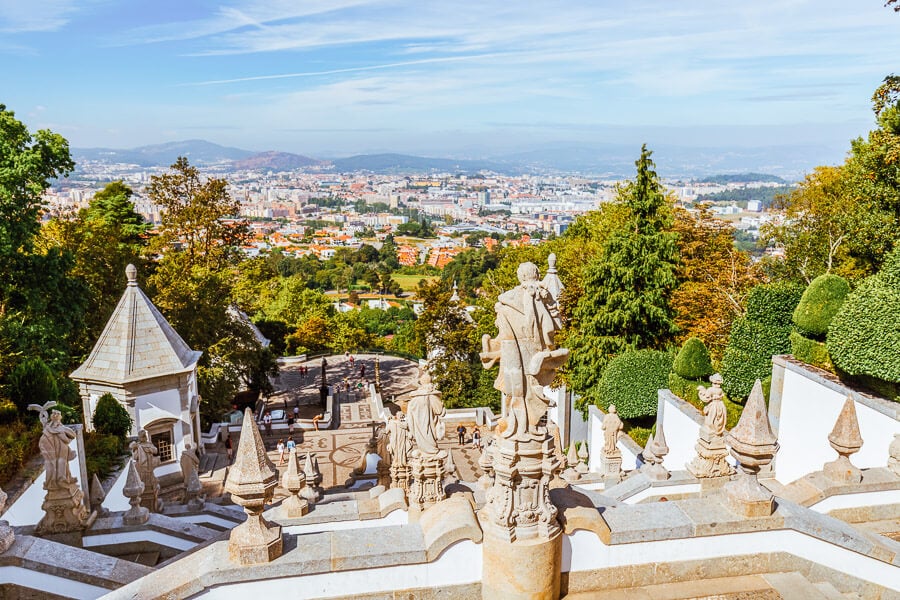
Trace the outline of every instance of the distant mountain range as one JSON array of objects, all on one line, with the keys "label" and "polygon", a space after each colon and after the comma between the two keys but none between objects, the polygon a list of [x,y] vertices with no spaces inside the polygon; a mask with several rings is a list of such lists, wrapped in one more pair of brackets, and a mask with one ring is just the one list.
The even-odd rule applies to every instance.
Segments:
[{"label": "distant mountain range", "polygon": [[[185,156],[195,165],[219,165],[241,170],[282,171],[305,169],[346,173],[364,171],[380,174],[417,174],[438,172],[473,173],[485,170],[506,174],[578,174],[616,178],[625,178],[633,175],[639,148],[628,145],[598,144],[550,144],[517,153],[468,158],[427,157],[393,153],[367,154],[327,160],[278,151],[257,152],[219,145],[203,140],[188,140],[128,149],[90,148],[71,150],[76,162],[95,161],[110,163],[128,163],[146,167],[171,165],[178,156]],[[842,156],[842,150],[820,146],[779,146],[748,148],[707,148],[672,146],[657,146],[653,156],[661,176],[687,179],[726,175],[728,181],[746,181],[745,177],[762,177],[774,181],[784,178],[794,181],[817,165],[835,163],[834,156]]]}]

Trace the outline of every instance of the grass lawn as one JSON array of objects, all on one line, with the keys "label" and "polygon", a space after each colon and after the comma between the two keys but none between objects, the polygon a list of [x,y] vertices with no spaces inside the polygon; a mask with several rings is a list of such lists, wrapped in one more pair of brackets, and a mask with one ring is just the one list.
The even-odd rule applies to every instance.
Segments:
[{"label": "grass lawn", "polygon": [[417,288],[419,281],[423,279],[430,282],[430,281],[440,279],[440,276],[415,275],[397,274],[391,274],[392,279],[398,283],[404,291],[411,292]]}]

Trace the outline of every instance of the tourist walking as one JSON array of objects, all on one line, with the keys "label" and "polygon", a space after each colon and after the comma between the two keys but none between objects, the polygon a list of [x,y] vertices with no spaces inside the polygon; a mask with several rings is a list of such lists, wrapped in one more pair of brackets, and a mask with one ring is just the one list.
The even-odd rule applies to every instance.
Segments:
[{"label": "tourist walking", "polygon": [[272,419],[271,414],[268,410],[264,415],[263,420],[265,431],[267,435],[271,435],[272,431]]},{"label": "tourist walking", "polygon": [[465,441],[466,431],[467,433],[466,427],[461,424],[456,429],[458,435],[458,439],[459,445],[464,445]]},{"label": "tourist walking", "polygon": [[285,445],[283,440],[279,439],[276,446],[276,449],[279,454],[279,465],[282,465],[284,463],[285,451]]},{"label": "tourist walking", "polygon": [[231,463],[233,456],[233,444],[230,435],[227,435],[225,444],[226,452],[229,464]]},{"label": "tourist walking", "polygon": [[294,419],[295,421],[299,420],[300,412],[299,405],[295,405],[293,409],[293,413]]},{"label": "tourist walking", "polygon": [[296,445],[294,440],[293,437],[290,437],[287,442],[286,447],[286,452],[289,457],[291,450],[296,449]]},{"label": "tourist walking", "polygon": [[288,416],[289,434],[293,435],[294,431],[295,419],[293,415],[293,413],[292,413]]},{"label": "tourist walking", "polygon": [[477,449],[481,449],[481,437],[479,429],[476,427],[473,432],[472,437],[472,444],[473,448]]}]

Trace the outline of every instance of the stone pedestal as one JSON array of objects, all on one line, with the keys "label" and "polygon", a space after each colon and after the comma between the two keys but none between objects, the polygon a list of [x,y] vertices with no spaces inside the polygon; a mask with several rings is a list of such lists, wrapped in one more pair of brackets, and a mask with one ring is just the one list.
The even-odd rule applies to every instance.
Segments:
[{"label": "stone pedestal", "polygon": [[482,596],[483,600],[557,600],[560,596],[560,581],[562,546],[562,532],[558,529],[551,537],[520,540],[510,543],[505,536],[497,536],[494,527],[486,526],[484,530],[482,549],[483,555]]},{"label": "stone pedestal", "polygon": [[41,535],[66,533],[84,530],[88,523],[90,515],[83,501],[83,493],[76,480],[72,479],[68,482],[63,482],[56,488],[48,490],[42,505],[45,515],[36,526],[35,533]]},{"label": "stone pedestal", "polygon": [[245,511],[249,514],[246,521],[231,531],[228,547],[231,560],[242,565],[247,565],[267,563],[281,556],[283,547],[281,526],[268,523],[261,515],[262,509],[257,512],[245,506]]},{"label": "stone pedestal", "polygon": [[695,447],[697,454],[691,462],[686,465],[687,470],[697,478],[710,478],[733,475],[735,471],[733,467],[727,462],[728,450],[723,436],[711,434],[702,427]]},{"label": "stone pedestal", "polygon": [[327,407],[327,400],[329,393],[329,387],[326,385],[324,385],[319,387],[320,399],[320,403],[323,408]]},{"label": "stone pedestal", "polygon": [[390,467],[390,478],[391,480],[390,487],[403,489],[405,492],[409,492],[411,477],[411,467],[407,464],[400,465],[392,463]]},{"label": "stone pedestal", "polygon": [[852,464],[848,456],[842,454],[834,461],[827,463],[823,466],[823,473],[828,479],[845,484],[861,483],[862,479],[862,474],[861,470]]},{"label": "stone pedestal", "polygon": [[447,456],[447,451],[441,450],[434,456],[424,456],[416,449],[412,454],[411,461],[411,472],[412,480],[408,494],[408,499],[410,510],[410,518],[415,520],[416,516],[429,507],[446,498],[443,485],[443,481],[446,474],[444,467]]},{"label": "stone pedestal", "polygon": [[743,470],[739,470],[738,475],[723,487],[723,493],[726,505],[735,513],[749,518],[762,517],[767,517],[771,515],[774,509],[774,498],[771,492],[763,487],[758,481],[756,474],[748,473]]},{"label": "stone pedestal", "polygon": [[613,454],[601,456],[600,467],[600,473],[607,485],[613,485],[618,483],[623,479],[622,464],[622,459],[621,452],[617,450]]}]

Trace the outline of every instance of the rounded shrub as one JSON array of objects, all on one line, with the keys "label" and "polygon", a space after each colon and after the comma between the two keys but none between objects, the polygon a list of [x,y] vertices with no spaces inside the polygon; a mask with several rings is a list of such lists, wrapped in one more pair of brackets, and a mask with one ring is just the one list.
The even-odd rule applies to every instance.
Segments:
[{"label": "rounded shrub", "polygon": [[790,353],[790,336],[792,329],[790,325],[775,326],[750,319],[749,314],[735,320],[723,358],[721,372],[724,379],[723,389],[730,399],[737,401],[745,399],[749,394],[756,379],[765,379],[771,375],[772,365],[771,359],[773,355]]},{"label": "rounded shrub", "polygon": [[714,372],[709,352],[703,341],[693,336],[686,341],[676,356],[673,366],[673,372],[684,379],[697,380],[710,376]]},{"label": "rounded shrub", "polygon": [[98,399],[93,416],[93,425],[97,432],[104,435],[112,435],[122,439],[128,436],[131,430],[133,422],[125,407],[118,402],[113,395],[109,393],[105,393]]},{"label": "rounded shrub", "polygon": [[832,372],[834,368],[826,347],[825,343],[814,340],[806,337],[797,331],[793,331],[790,335],[791,347],[791,354],[797,359],[809,364]]},{"label": "rounded shrub", "polygon": [[864,280],[846,299],[832,320],[827,336],[826,347],[836,368],[851,376],[865,376],[893,383],[900,382],[900,289],[897,265],[899,253],[895,249],[881,272]]},{"label": "rounded shrub", "polygon": [[672,369],[673,357],[670,353],[653,350],[628,351],[614,359],[604,368],[598,387],[598,396],[602,407],[605,411],[610,404],[615,404],[618,413],[622,419],[631,419],[656,416],[659,390],[667,387],[669,373]]},{"label": "rounded shrub", "polygon": [[58,401],[59,393],[56,377],[48,365],[40,357],[30,357],[18,364],[10,373],[8,379],[8,388],[10,398],[18,408],[20,412],[26,412],[28,404],[35,404],[42,405],[50,401]]},{"label": "rounded shrub", "polygon": [[812,338],[823,337],[827,332],[831,321],[850,292],[849,283],[842,277],[831,274],[826,274],[815,278],[805,290],[793,314],[792,320],[802,334]]}]

